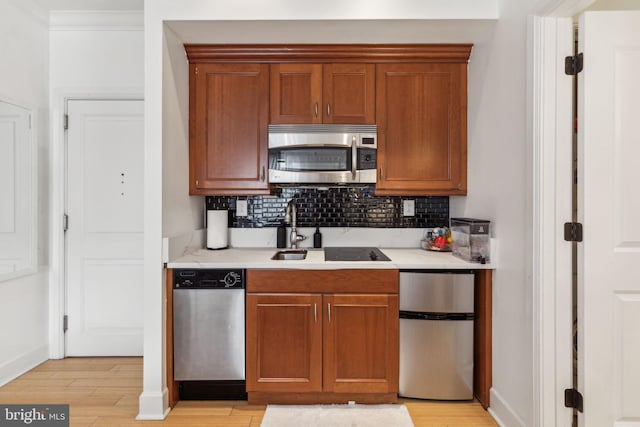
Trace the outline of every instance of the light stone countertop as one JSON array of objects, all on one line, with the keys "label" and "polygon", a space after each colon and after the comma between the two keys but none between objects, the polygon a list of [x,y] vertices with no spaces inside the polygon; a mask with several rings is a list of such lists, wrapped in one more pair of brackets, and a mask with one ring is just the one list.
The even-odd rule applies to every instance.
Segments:
[{"label": "light stone countertop", "polygon": [[380,248],[392,261],[325,261],[323,249],[309,249],[305,260],[270,260],[274,253],[280,249],[270,247],[268,248],[232,248],[220,250],[199,249],[166,263],[168,268],[206,268],[281,269],[410,269],[494,269],[496,265],[488,264],[470,263],[455,257],[450,253],[432,252],[417,248]]}]

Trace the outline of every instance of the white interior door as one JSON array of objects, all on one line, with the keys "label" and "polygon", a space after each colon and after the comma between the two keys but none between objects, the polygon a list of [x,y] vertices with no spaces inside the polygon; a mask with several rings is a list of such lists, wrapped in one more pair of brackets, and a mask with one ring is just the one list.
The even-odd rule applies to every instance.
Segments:
[{"label": "white interior door", "polygon": [[70,100],[67,105],[68,119],[67,144],[67,202],[68,228],[66,235],[68,329],[66,333],[66,356],[125,356],[142,355],[143,343],[143,100]]},{"label": "white interior door", "polygon": [[579,416],[579,425],[591,427],[624,426],[640,426],[640,164],[640,134],[636,126],[640,121],[640,12],[608,12],[587,12],[580,16],[579,37],[580,51],[584,53],[584,70],[578,75],[579,167],[579,219],[584,227],[584,241],[579,246],[578,298],[579,316],[579,388],[584,398],[584,413]]}]

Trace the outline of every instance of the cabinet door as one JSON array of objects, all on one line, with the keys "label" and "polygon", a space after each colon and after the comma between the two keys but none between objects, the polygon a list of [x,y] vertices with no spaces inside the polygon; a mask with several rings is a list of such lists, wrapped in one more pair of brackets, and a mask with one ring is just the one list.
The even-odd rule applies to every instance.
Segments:
[{"label": "cabinet door", "polygon": [[323,68],[323,122],[339,124],[375,124],[375,64],[325,64]]},{"label": "cabinet door", "polygon": [[269,190],[266,176],[267,162],[267,139],[269,86],[268,81],[269,70],[267,64],[190,64],[190,194],[210,195],[219,194],[267,194]]},{"label": "cabinet door", "polygon": [[324,312],[324,391],[340,393],[392,393],[398,391],[399,362],[399,338],[398,295],[363,295],[331,294],[323,296]]},{"label": "cabinet door", "polygon": [[290,64],[272,64],[270,71],[270,122],[274,124],[309,124],[322,122],[322,64],[306,64],[292,63]]},{"label": "cabinet door", "polygon": [[378,126],[378,161],[379,175],[376,187],[376,195],[435,195],[466,194],[467,160],[467,115],[467,63],[457,64],[378,64],[376,70],[376,106]]},{"label": "cabinet door", "polygon": [[246,386],[248,392],[260,391],[285,392],[322,392],[322,297],[317,294],[247,294],[246,333]]}]

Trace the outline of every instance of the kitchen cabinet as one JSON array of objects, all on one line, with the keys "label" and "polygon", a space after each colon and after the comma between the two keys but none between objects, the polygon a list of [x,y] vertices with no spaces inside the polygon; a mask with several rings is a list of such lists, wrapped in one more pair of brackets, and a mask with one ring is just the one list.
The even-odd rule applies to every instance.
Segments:
[{"label": "kitchen cabinet", "polygon": [[377,64],[376,69],[376,101],[378,132],[378,177],[375,193],[381,195],[466,195],[467,181],[467,61],[458,63]]},{"label": "kitchen cabinet", "polygon": [[323,294],[323,308],[327,309],[327,316],[323,316],[324,324],[324,368],[323,389],[328,392],[343,393],[382,393],[397,392],[398,376],[398,350],[397,345],[399,333],[398,324],[398,295],[380,294]]},{"label": "kitchen cabinet", "polygon": [[322,392],[322,316],[318,317],[318,310],[322,310],[322,296],[318,294],[247,294],[247,346],[247,391],[306,392]]},{"label": "kitchen cabinet", "polygon": [[[385,345],[381,331],[391,334],[385,339],[389,346],[390,376],[398,375],[398,332],[393,328],[399,324],[397,310],[388,314],[389,327],[381,327],[383,309],[368,310],[369,306],[385,307],[386,301],[375,301],[377,294],[392,298],[386,302],[397,305],[399,271],[394,269],[344,269],[338,270],[276,269],[272,270],[256,269],[252,259],[259,265],[263,263],[267,253],[271,256],[272,252],[261,249],[231,249],[224,251],[209,251],[211,264],[203,263],[202,268],[220,267],[222,259],[243,259],[246,267],[247,291],[246,367],[250,401],[258,403],[319,403],[346,402],[355,398],[359,402],[380,403],[393,401],[395,393],[375,393],[368,387],[366,393],[336,392],[344,385],[350,386],[349,380],[333,387],[334,379],[348,379],[350,367],[369,369],[374,372],[382,366],[377,358],[371,363],[366,356],[358,362],[350,361],[349,357],[359,358],[362,349],[372,346],[368,353],[378,353],[377,347]],[[490,405],[490,392],[492,385],[492,270],[473,264],[475,271],[474,296],[474,396],[486,410]],[[165,302],[166,316],[165,330],[167,367],[166,374],[169,402],[172,408],[179,399],[178,384],[173,375],[173,268],[190,268],[196,260],[203,261],[199,256],[189,256],[181,262],[172,262],[166,272]],[[258,381],[259,375],[271,376],[275,392],[252,391],[251,384],[263,387],[270,381]],[[328,323],[328,309],[323,309],[330,299],[334,333],[323,323],[326,315]],[[415,264],[402,266],[404,249],[398,253],[396,262],[403,268],[416,268]],[[332,354],[337,355],[336,363],[345,365],[330,369]],[[423,271],[434,271],[434,264],[425,261]],[[285,391],[291,388],[296,389],[307,386],[305,392]],[[387,382],[397,389],[397,377]],[[261,365],[268,369],[261,374],[258,369]],[[259,345],[265,350],[258,358]],[[350,295],[364,296],[352,301]],[[334,377],[322,376],[336,371]],[[444,267],[438,260],[438,272]],[[338,345],[331,348],[334,338]],[[273,374],[278,368],[283,374]],[[348,356],[343,358],[340,348]],[[413,251],[407,248],[407,256]]]},{"label": "kitchen cabinet", "polygon": [[375,64],[332,63],[328,64],[300,63],[271,64],[270,73],[270,123],[277,124],[375,124]]},{"label": "kitchen cabinet", "polygon": [[377,124],[378,144],[378,177],[375,191],[377,195],[465,195],[467,190],[467,68],[472,44],[411,44],[377,45],[339,44],[333,45],[185,45],[190,67],[190,194],[231,195],[267,194],[267,124]]},{"label": "kitchen cabinet", "polygon": [[374,403],[396,401],[398,386],[398,270],[247,270],[246,375],[249,401],[255,403],[344,403],[350,400]]},{"label": "kitchen cabinet", "polygon": [[267,178],[267,137],[269,98],[269,70],[267,64],[215,64],[192,62],[190,66],[190,115],[189,140],[190,174],[189,187],[191,195],[224,195],[269,194]]}]

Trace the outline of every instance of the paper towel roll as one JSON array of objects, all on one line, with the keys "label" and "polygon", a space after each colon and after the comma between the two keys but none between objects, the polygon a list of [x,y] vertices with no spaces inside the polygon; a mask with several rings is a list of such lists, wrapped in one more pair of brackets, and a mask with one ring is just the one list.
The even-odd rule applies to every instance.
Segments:
[{"label": "paper towel roll", "polygon": [[228,210],[207,210],[207,249],[222,249],[228,246]]}]

